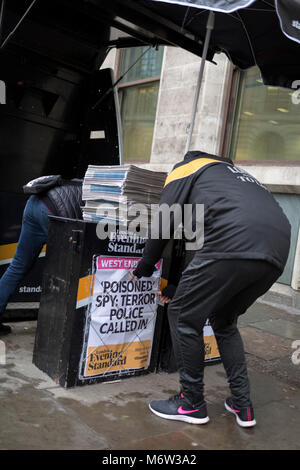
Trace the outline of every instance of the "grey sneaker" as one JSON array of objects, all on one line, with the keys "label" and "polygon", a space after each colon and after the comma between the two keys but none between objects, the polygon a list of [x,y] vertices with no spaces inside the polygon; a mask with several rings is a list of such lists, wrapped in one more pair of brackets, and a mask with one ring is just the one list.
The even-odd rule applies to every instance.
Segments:
[{"label": "grey sneaker", "polygon": [[242,427],[252,427],[256,425],[256,421],[254,417],[254,412],[252,407],[247,407],[238,409],[234,404],[232,398],[230,397],[225,400],[224,406],[225,405],[226,410],[234,414],[235,414],[237,423]]},{"label": "grey sneaker", "polygon": [[204,424],[209,421],[209,417],[207,411],[207,407],[206,402],[197,409],[193,409],[186,399],[185,401],[184,395],[181,393],[167,400],[152,401],[149,405],[150,410],[156,415],[162,418],[173,420],[177,420],[185,422],[192,424]]}]

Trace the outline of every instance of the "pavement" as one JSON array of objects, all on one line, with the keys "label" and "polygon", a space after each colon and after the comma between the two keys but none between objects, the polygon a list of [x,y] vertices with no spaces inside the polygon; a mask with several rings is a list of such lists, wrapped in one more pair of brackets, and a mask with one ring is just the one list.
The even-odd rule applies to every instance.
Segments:
[{"label": "pavement", "polygon": [[235,417],[226,411],[223,404],[229,392],[222,363],[210,365],[205,368],[206,397],[211,422],[205,425],[194,425],[161,419],[150,412],[147,404],[153,399],[164,399],[178,392],[178,373],[152,373],[137,377],[130,377],[111,383],[99,383],[65,390],[31,363],[36,329],[36,321],[26,321],[11,323],[13,334],[0,338],[0,352],[0,450],[76,450],[113,451],[164,450],[200,452],[206,450],[300,450],[300,312],[277,305],[269,305],[257,302],[240,319],[240,330],[244,340],[257,427],[249,429],[243,429],[236,425]]}]

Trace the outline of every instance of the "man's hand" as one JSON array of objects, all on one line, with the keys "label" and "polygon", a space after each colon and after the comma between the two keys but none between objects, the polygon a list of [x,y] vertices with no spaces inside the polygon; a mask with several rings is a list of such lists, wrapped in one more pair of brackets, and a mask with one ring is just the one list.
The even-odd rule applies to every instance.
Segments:
[{"label": "man's hand", "polygon": [[[167,304],[171,301],[171,298],[164,296],[163,296],[161,291],[158,291],[157,294],[159,298],[159,299],[162,303]],[[130,280],[133,281],[135,279],[137,279],[132,272],[131,274],[130,272]]]},{"label": "man's hand", "polygon": [[157,294],[158,296],[160,301],[165,304],[167,304],[172,300],[169,297],[163,296],[161,291],[158,291]]}]

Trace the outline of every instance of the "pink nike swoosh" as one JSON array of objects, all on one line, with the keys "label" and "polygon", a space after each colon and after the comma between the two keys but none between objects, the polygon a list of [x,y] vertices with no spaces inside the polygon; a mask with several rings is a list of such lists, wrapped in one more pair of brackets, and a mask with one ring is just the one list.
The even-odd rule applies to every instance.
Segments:
[{"label": "pink nike swoosh", "polygon": [[239,411],[241,410],[234,409],[232,405],[231,406],[232,410],[237,413],[241,412]]},{"label": "pink nike swoosh", "polygon": [[177,411],[178,413],[182,415],[187,414],[189,414],[199,411],[198,409],[194,410],[184,410],[183,411],[182,406],[180,406]]}]

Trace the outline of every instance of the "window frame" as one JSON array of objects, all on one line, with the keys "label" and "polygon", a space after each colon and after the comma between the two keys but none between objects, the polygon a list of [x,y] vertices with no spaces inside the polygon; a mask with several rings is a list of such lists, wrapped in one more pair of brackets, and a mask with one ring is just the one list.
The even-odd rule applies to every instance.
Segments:
[{"label": "window frame", "polygon": [[[161,79],[161,73],[160,75],[154,76],[149,78],[136,80],[123,83],[118,83],[117,87],[117,91],[119,99],[120,111],[122,115],[122,112],[123,91],[128,88],[156,82],[160,83]],[[120,49],[118,52],[117,59],[116,57],[117,65],[117,80],[121,77],[122,63],[124,53],[124,49]],[[150,163],[150,159],[149,162],[142,162],[140,163],[145,164]],[[155,127],[155,123],[154,121],[154,125]],[[151,160],[151,156],[150,154],[150,158]]]},{"label": "window frame", "polygon": [[[229,157],[230,148],[232,140],[236,112],[236,108],[238,103],[238,95],[242,71],[232,64],[231,63],[231,68],[228,81],[227,93],[225,97],[225,103],[223,117],[223,122],[220,141],[219,154],[225,157]],[[268,166],[272,165],[281,166],[300,167],[300,159],[298,160],[234,160],[235,163],[244,166]]]}]

